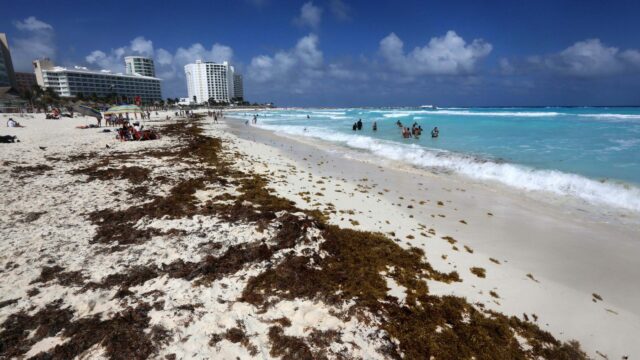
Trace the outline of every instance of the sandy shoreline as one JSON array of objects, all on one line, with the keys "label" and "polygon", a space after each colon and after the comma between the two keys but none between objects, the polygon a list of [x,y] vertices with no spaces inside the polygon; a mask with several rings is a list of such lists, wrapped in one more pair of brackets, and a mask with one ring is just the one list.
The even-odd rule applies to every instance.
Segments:
[{"label": "sandy shoreline", "polygon": [[[334,152],[330,144],[304,139],[296,140],[254,127],[245,127],[241,119],[230,125],[233,133],[242,138],[277,148],[282,156],[289,157],[316,177],[341,178],[352,184],[376,185],[363,197],[356,189],[352,198],[345,199],[332,191],[323,191],[325,201],[340,204],[337,208],[374,209],[373,213],[350,216],[362,224],[355,227],[393,233],[404,243],[423,247],[430,262],[443,271],[458,269],[465,281],[433,290],[443,294],[463,295],[473,302],[481,302],[497,310],[515,315],[536,313],[543,328],[568,339],[576,338],[595,356],[597,350],[613,358],[640,353],[640,348],[633,340],[640,331],[640,288],[633,285],[640,274],[637,264],[640,257],[638,217],[619,218],[615,221],[600,214],[577,209],[574,204],[554,203],[543,197],[539,202],[504,186],[483,184],[450,174],[437,174],[384,161],[379,164],[354,160],[368,155],[354,151],[346,156],[342,155],[344,148]],[[481,280],[464,270],[472,265],[487,268],[487,278]],[[420,236],[420,223],[436,230],[437,235],[428,240]],[[459,251],[452,251],[449,243],[433,241],[443,236],[451,236],[457,240]],[[257,150],[252,142],[243,149],[268,160],[263,149]],[[310,190],[304,183],[288,181],[290,188]],[[593,293],[603,296],[604,302],[593,302]],[[493,289],[501,296],[497,301],[488,294]],[[335,221],[342,226],[351,226],[349,221]],[[470,255],[461,244],[466,244],[474,251]],[[496,264],[488,258],[498,259],[502,264]],[[407,241],[406,236],[415,236],[414,240]],[[445,206],[438,206],[436,201],[442,201]],[[419,201],[429,201],[424,205],[419,205]],[[367,196],[376,197],[375,203]],[[286,192],[286,186],[278,190]],[[526,275],[531,274],[535,281]]]},{"label": "sandy shoreline", "polygon": [[[153,356],[175,355],[179,358],[211,356],[222,358],[273,358],[269,322],[284,316],[292,322],[285,332],[289,337],[340,328],[344,335],[339,350],[364,358],[384,358],[377,351],[378,341],[371,342],[371,335],[379,333],[355,320],[345,324],[332,314],[337,308],[303,299],[285,300],[265,313],[238,300],[250,279],[271,266],[269,262],[251,263],[212,282],[210,287],[194,286],[191,280],[164,273],[167,264],[207,261],[201,250],[210,246],[217,257],[235,246],[249,248],[251,243],[278,231],[279,217],[265,230],[253,223],[229,223],[214,215],[186,209],[171,210],[190,217],[148,216],[137,219],[130,226],[142,232],[155,228],[149,239],[112,252],[108,244],[94,242],[101,221],[87,221],[94,212],[126,210],[171,192],[173,183],[187,182],[207,170],[196,162],[171,160],[162,154],[179,146],[178,137],[164,136],[160,141],[121,143],[113,139],[114,134],[73,128],[90,120],[81,118],[52,121],[16,118],[28,127],[2,130],[2,135],[18,135],[21,144],[1,144],[3,204],[0,214],[2,244],[0,261],[3,271],[0,303],[0,324],[19,311],[32,308],[34,312],[61,297],[74,311],[73,319],[96,315],[106,318],[120,315],[130,306],[140,311],[143,300],[158,308],[145,311],[148,327],[157,325],[174,332]],[[543,202],[535,202],[509,192],[446,175],[348,159],[326,147],[293,141],[227,118],[225,126],[206,120],[202,125],[207,135],[222,139],[229,152],[238,152],[234,168],[246,169],[271,179],[268,184],[280,196],[294,201],[297,208],[323,210],[331,223],[341,227],[384,232],[404,248],[415,247],[423,249],[430,264],[439,272],[458,272],[463,282],[428,281],[430,294],[453,294],[509,315],[525,316],[563,341],[577,339],[592,358],[603,352],[612,359],[640,354],[635,334],[640,333],[640,288],[634,285],[640,273],[638,231],[634,219],[617,224],[594,221],[593,217]],[[118,287],[99,287],[85,291],[88,283],[103,284],[108,277],[139,267],[152,268],[154,276],[124,289],[133,293],[118,299]],[[237,187],[208,185],[193,194],[200,202],[236,195]],[[68,342],[53,332],[28,348],[30,356]],[[249,344],[225,338],[238,322],[243,333],[249,334]],[[407,295],[393,279],[387,278],[390,294],[402,302]],[[93,357],[105,356],[108,346],[94,345],[83,354]],[[111,174],[98,182],[104,168],[124,168],[122,178]],[[43,266],[62,266],[50,281],[43,278]],[[470,272],[471,267],[486,269],[484,279]],[[292,250],[303,254],[310,245],[299,244]],[[115,158],[90,171],[85,170],[109,157]],[[274,263],[285,257],[285,251],[274,253]],[[162,305],[151,302],[150,297],[162,300]],[[228,332],[215,343],[211,338]],[[179,233],[181,242],[171,240]],[[152,157],[135,154],[154,153]]]}]

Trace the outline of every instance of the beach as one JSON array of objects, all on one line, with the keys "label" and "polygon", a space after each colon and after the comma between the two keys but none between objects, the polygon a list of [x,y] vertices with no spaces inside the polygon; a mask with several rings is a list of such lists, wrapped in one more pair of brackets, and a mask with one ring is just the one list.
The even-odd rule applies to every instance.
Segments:
[{"label": "beach", "polygon": [[[230,113],[217,125],[208,116],[198,120],[163,120],[168,113],[162,112],[143,124],[160,129],[160,140],[140,142],[118,142],[113,132],[74,127],[96,121],[89,118],[45,120],[43,114],[14,117],[26,128],[3,128],[2,135],[17,135],[21,143],[3,144],[0,152],[2,193],[1,226],[0,338],[13,340],[2,355],[29,357],[44,353],[113,358],[115,349],[158,358],[233,358],[322,357],[389,358],[416,355],[419,347],[408,344],[411,336],[432,336],[400,331],[398,309],[418,311],[422,291],[435,303],[451,295],[467,300],[456,302],[462,318],[423,325],[438,334],[452,332],[465,350],[475,353],[458,328],[478,331],[480,321],[499,321],[489,311],[516,318],[509,325],[518,340],[509,344],[530,357],[543,356],[536,345],[554,352],[575,339],[590,358],[639,357],[640,310],[639,303],[640,214],[632,211],[607,209],[558,196],[528,193],[494,182],[484,182],[447,171],[427,170],[401,162],[375,157],[356,149],[345,152],[329,142],[280,134],[248,125]],[[346,254],[339,244],[348,230],[354,240],[374,231],[371,256],[354,245]],[[342,264],[353,272],[326,279],[317,273],[305,280],[306,269],[326,269],[329,274]],[[522,324],[532,324],[559,340],[557,344]],[[353,264],[332,260],[349,258],[354,253],[364,256]],[[293,267],[300,258],[310,262],[307,267]],[[101,335],[81,337],[80,331]],[[9,116],[0,114],[2,125]],[[448,339],[435,336],[434,343]]]}]

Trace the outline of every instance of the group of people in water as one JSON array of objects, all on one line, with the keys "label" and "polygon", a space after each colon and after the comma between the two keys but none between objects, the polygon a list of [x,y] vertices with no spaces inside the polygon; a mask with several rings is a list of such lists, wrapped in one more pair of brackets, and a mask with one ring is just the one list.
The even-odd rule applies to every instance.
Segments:
[{"label": "group of people in water", "polygon": [[[395,124],[401,129],[402,137],[405,138],[414,138],[418,139],[423,131],[422,127],[416,122],[410,128],[404,126],[399,119]],[[357,131],[362,130],[363,126],[363,121],[360,119],[352,125],[352,130]],[[434,127],[431,132],[431,137],[436,139],[439,135],[439,131],[438,127]],[[372,130],[377,132],[377,122],[374,121],[372,125]]]},{"label": "group of people in water", "polygon": [[398,127],[402,129],[402,134],[403,138],[409,138],[413,137],[417,138],[421,135],[423,130],[422,127],[416,123],[415,121],[410,130],[408,127],[404,127],[402,123],[401,123],[399,119],[396,124]]}]

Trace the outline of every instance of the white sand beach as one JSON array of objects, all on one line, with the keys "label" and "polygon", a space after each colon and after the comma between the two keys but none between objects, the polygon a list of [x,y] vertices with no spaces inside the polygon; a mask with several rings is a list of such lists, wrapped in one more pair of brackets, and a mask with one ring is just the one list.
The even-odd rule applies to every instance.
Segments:
[{"label": "white sand beach", "polygon": [[[286,248],[271,239],[294,218],[306,222],[304,213],[275,212],[277,217],[266,223],[215,210],[234,199],[264,215],[266,205],[238,198],[243,189],[224,173],[208,170],[200,158],[187,158],[189,151],[170,153],[183,145],[184,135],[168,132],[156,141],[118,142],[113,132],[74,128],[94,121],[89,118],[45,120],[43,113],[15,117],[25,128],[0,128],[0,135],[16,135],[20,143],[0,144],[1,183],[0,232],[0,321],[6,334],[10,326],[24,330],[11,335],[20,348],[6,348],[10,357],[30,357],[42,352],[62,351],[85,358],[107,358],[123,337],[140,339],[136,343],[147,356],[170,359],[205,358],[276,358],[303,353],[315,357],[391,358],[384,350],[394,343],[375,314],[351,315],[358,299],[338,304],[321,299],[276,293],[249,293],[253,279],[297,255],[315,254],[317,263],[330,254],[314,239],[321,238],[322,230],[309,225],[302,240]],[[640,214],[604,212],[568,200],[535,194],[524,194],[497,184],[481,183],[451,174],[437,173],[367,158],[361,153],[335,152],[330,144],[282,137],[233,119],[231,114],[217,125],[208,117],[200,123],[205,135],[220,140],[232,159],[231,169],[264,176],[276,196],[293,201],[298,209],[323,211],[330,225],[385,234],[403,249],[420,248],[435,271],[443,273],[457,272],[461,281],[425,280],[430,295],[462,297],[479,309],[492,310],[537,326],[562,341],[577,340],[589,357],[615,359],[640,357],[640,286]],[[394,269],[386,269],[387,296],[401,305],[412,301],[413,293],[392,276]],[[269,245],[270,257],[230,262],[229,256],[249,257],[260,243]],[[307,338],[304,353],[276,349],[275,344]],[[219,180],[194,185],[193,198],[180,192],[180,186],[207,176]],[[142,124],[152,128],[174,123],[162,112]],[[78,338],[77,329],[107,334],[98,338]],[[116,224],[131,224],[127,229],[107,228],[106,222],[128,216]],[[111,331],[123,318],[130,326],[114,335]],[[522,349],[532,350],[526,339],[519,339]],[[189,206],[179,207],[180,199],[189,199]],[[2,127],[9,115],[0,113]],[[267,298],[260,304],[249,296]]]}]

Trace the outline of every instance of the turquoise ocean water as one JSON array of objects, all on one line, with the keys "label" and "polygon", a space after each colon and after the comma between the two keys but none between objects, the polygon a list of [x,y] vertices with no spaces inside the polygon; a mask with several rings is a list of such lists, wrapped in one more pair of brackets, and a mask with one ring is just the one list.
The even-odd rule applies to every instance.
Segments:
[{"label": "turquoise ocean water", "polygon": [[[259,113],[257,126],[292,136],[310,137],[369,152],[370,156],[400,161],[419,167],[452,171],[479,180],[496,181],[526,191],[544,191],[561,195],[574,196],[592,203],[609,205],[640,212],[640,108],[442,108],[437,110],[414,108],[344,108],[340,109],[298,109],[263,111]],[[420,138],[403,139],[396,121],[410,127],[415,121],[425,130]],[[352,124],[361,118],[364,124],[362,131],[352,131]],[[431,138],[429,132],[435,125],[441,130],[438,139]],[[240,118],[251,119],[254,113],[240,113]],[[379,130],[374,132],[371,127],[375,120]]]}]

